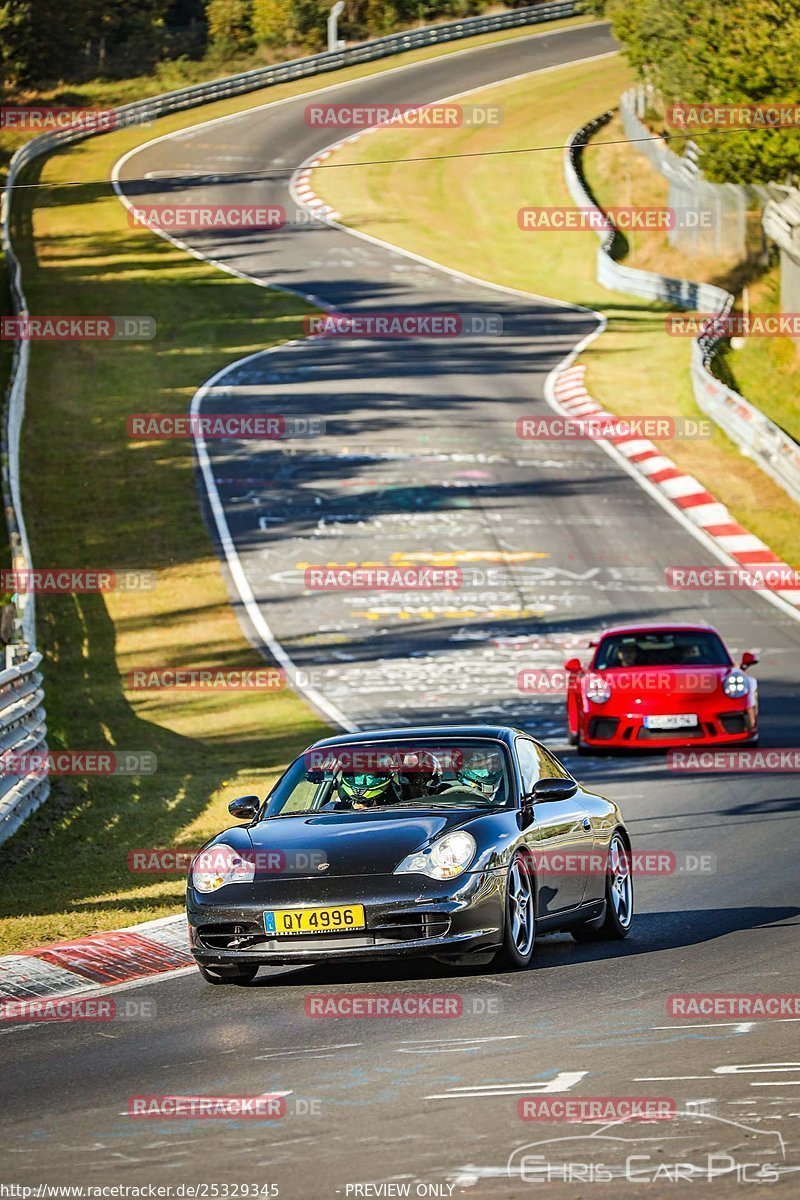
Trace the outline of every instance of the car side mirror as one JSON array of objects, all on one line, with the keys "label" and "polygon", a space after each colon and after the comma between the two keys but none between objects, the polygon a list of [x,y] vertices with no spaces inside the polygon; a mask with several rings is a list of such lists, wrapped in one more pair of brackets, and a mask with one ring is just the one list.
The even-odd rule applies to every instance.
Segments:
[{"label": "car side mirror", "polygon": [[741,661],[741,668],[745,670],[759,662],[759,656],[753,652],[747,651],[743,653]]},{"label": "car side mirror", "polygon": [[569,799],[577,793],[578,785],[574,780],[564,777],[556,778],[543,778],[536,781],[532,791],[525,799],[533,803],[545,801],[559,801]]},{"label": "car side mirror", "polygon": [[565,670],[570,673],[576,673],[582,670],[581,661],[577,658],[570,658],[564,665]]},{"label": "car side mirror", "polygon": [[228,806],[228,810],[231,815],[238,819],[245,820],[253,820],[257,815],[262,802],[257,795],[246,795],[233,800]]}]

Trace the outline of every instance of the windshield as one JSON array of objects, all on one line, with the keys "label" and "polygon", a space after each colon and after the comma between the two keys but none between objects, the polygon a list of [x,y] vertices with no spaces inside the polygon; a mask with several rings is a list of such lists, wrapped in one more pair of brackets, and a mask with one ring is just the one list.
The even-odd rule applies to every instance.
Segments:
[{"label": "windshield", "polygon": [[651,630],[651,631],[612,636],[604,639],[598,648],[594,668],[598,670],[612,668],[630,668],[646,666],[730,666],[731,660],[720,638],[715,633],[708,631],[689,631]]},{"label": "windshield", "polygon": [[512,796],[506,750],[500,743],[488,741],[426,741],[396,740],[390,742],[354,743],[311,749],[295,761],[270,795],[264,817],[339,811],[468,807],[496,808],[505,805]]}]

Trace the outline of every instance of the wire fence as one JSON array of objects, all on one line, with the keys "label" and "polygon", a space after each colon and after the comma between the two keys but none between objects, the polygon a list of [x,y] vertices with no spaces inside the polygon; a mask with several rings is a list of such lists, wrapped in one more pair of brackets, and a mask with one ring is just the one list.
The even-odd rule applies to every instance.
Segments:
[{"label": "wire fence", "polygon": [[800,313],[800,192],[795,188],[773,188],[771,196],[765,207],[763,222],[764,233],[780,248],[780,308],[783,313]]},{"label": "wire fence", "polygon": [[663,139],[653,139],[653,131],[642,119],[652,104],[652,91],[642,84],[623,94],[620,100],[620,112],[623,128],[634,149],[648,159],[652,167],[669,182],[668,206],[681,217],[668,232],[668,242],[688,256],[722,258],[743,261],[762,248],[754,243],[753,230],[759,230],[760,199],[756,189],[736,184],[719,184],[708,182],[698,167],[699,147],[692,141],[687,142],[683,157],[676,154]]}]

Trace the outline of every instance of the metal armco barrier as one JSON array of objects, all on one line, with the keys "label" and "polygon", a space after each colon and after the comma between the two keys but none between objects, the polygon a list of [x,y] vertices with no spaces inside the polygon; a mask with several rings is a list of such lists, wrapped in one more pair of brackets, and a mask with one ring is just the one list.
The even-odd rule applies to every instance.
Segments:
[{"label": "metal armco barrier", "polygon": [[781,292],[780,305],[783,312],[800,312],[800,191],[796,188],[775,188],[765,207],[762,223],[766,236],[776,243],[780,250],[780,270]]},{"label": "metal armco barrier", "polygon": [[49,793],[49,781],[47,775],[36,769],[24,770],[26,765],[4,757],[47,754],[46,731],[42,678],[39,668],[42,656],[34,651],[26,661],[0,672],[0,789],[0,843],[4,842],[35,809],[46,800]]},{"label": "metal armco barrier", "polygon": [[[92,129],[64,129],[36,136],[13,155],[0,202],[0,220],[14,313],[25,318],[30,315],[23,288],[21,266],[13,248],[11,222],[13,188],[25,167],[33,160],[59,148],[99,134],[150,122],[158,117],[274,85],[396,55],[406,51],[504,29],[536,24],[577,15],[576,0],[560,0],[497,14],[466,19],[394,34],[336,51],[330,51],[231,76],[116,107],[114,128]],[[22,339],[15,345],[2,434],[3,463],[2,468],[3,498],[14,569],[33,568],[21,501],[20,480],[20,435],[25,409],[30,343]],[[29,751],[37,748],[45,750],[45,718],[39,666],[41,655],[33,651],[27,661],[0,673],[0,750]],[[46,799],[50,790],[46,777],[0,775],[0,844]],[[19,598],[18,607],[22,638],[31,650],[36,645],[35,596],[31,592]]]},{"label": "metal armco barrier", "polygon": [[[693,340],[691,355],[691,376],[696,403],[735,443],[742,453],[756,461],[792,498],[800,502],[800,446],[762,412],[716,378],[709,368],[724,333],[706,333]],[[599,233],[596,278],[605,287],[642,298],[665,302],[673,307],[725,317],[733,309],[734,297],[722,288],[669,277],[623,265],[613,258],[611,252],[616,230],[611,226]],[[608,111],[579,128],[569,139],[564,158],[565,177],[570,194],[577,205],[601,212],[583,179],[581,168],[582,151],[591,135],[611,119],[614,111]]]}]

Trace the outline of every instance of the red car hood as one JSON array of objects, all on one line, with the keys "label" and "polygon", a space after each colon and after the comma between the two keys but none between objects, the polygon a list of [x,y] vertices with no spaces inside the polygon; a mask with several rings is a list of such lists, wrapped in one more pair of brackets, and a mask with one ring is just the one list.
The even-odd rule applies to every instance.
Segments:
[{"label": "red car hood", "polygon": [[592,705],[593,710],[599,713],[664,714],[687,713],[706,711],[710,705],[718,709],[720,702],[729,706],[733,701],[723,693],[722,684],[734,667],[676,667],[639,667],[628,669],[618,668],[600,671],[588,670],[583,676],[582,683],[584,691],[593,679],[601,679],[609,683],[612,689],[610,699],[601,705]]}]

